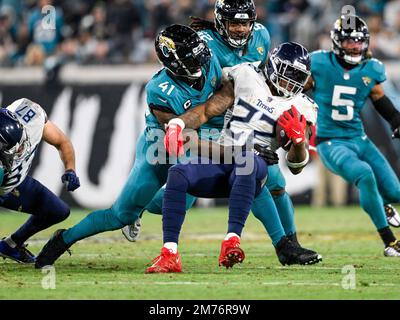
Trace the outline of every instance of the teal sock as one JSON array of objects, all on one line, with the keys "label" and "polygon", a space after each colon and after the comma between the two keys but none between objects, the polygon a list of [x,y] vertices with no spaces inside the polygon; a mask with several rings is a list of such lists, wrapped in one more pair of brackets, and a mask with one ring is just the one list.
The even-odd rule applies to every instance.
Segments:
[{"label": "teal sock", "polygon": [[270,193],[267,188],[264,187],[259,195],[254,199],[252,207],[252,211],[254,215],[257,219],[261,221],[270,237],[274,246],[285,236],[285,233],[282,225],[274,202]]},{"label": "teal sock", "polygon": [[[156,194],[148,205],[146,205],[145,209],[151,213],[161,215],[162,213],[162,206],[165,189],[166,188],[160,188]],[[186,194],[186,210],[188,210],[192,207],[195,202],[197,198],[188,194]]]},{"label": "teal sock", "polygon": [[292,202],[289,195],[285,192],[285,193],[276,197],[273,197],[278,213],[286,235],[291,235],[295,233],[296,229],[294,219],[294,210]]},{"label": "teal sock", "polygon": [[112,212],[110,208],[106,210],[101,210],[93,212],[87,216],[77,224],[71,228],[65,231],[62,235],[64,241],[67,245],[71,245],[80,240],[102,232],[116,230],[121,228],[125,226]]}]

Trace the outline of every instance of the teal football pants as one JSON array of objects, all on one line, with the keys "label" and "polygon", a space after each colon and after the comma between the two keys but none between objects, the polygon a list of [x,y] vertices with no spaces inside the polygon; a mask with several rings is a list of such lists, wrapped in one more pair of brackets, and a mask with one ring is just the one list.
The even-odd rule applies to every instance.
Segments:
[{"label": "teal football pants", "polygon": [[366,136],[349,139],[334,139],[318,144],[317,149],[322,161],[327,168],[334,173],[341,176],[347,181],[356,185],[359,190],[361,207],[367,212],[378,230],[388,226],[384,210],[384,204],[399,202],[400,198],[400,186],[398,178],[385,158],[371,141]]}]

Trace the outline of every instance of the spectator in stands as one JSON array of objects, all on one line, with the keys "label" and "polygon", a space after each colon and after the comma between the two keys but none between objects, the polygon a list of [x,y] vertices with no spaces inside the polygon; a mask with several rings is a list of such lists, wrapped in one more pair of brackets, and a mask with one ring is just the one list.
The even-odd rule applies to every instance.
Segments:
[{"label": "spectator in stands", "polygon": [[58,45],[62,39],[62,30],[64,22],[62,10],[58,7],[55,12],[51,11],[44,11],[44,15],[41,10],[47,6],[53,6],[53,0],[39,0],[37,6],[30,14],[28,20],[28,31],[32,41],[27,50],[26,64],[31,65],[38,65],[42,64],[45,58],[50,55],[55,54]]}]

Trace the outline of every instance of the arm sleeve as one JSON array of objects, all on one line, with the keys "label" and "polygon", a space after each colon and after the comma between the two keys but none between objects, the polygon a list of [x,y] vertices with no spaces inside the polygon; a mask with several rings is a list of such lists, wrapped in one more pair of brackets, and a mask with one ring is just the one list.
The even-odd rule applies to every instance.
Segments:
[{"label": "arm sleeve", "polygon": [[400,113],[394,106],[390,99],[385,95],[380,99],[376,101],[373,101],[373,104],[378,113],[391,125],[392,131],[400,126]]}]

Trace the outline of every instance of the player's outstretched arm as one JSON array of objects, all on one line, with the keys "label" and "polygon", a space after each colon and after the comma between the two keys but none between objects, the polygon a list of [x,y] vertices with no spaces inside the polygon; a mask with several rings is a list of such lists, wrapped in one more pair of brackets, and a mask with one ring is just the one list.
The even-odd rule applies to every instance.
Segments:
[{"label": "player's outstretched arm", "polygon": [[197,106],[187,111],[179,117],[184,123],[186,128],[197,129],[203,124],[207,122],[212,118],[218,115],[222,114],[233,104],[234,100],[234,91],[232,83],[225,77],[222,82],[222,88],[218,91],[208,100],[204,103]]},{"label": "player's outstretched arm", "polygon": [[393,131],[392,138],[400,138],[400,113],[394,106],[390,99],[386,96],[383,88],[381,84],[377,84],[371,89],[370,97],[372,101],[374,106],[380,115],[390,124]]},{"label": "player's outstretched arm", "polygon": [[[178,117],[171,119],[166,127],[166,134],[164,138],[164,144],[166,149],[169,154],[179,156],[183,155],[184,151],[183,147],[184,143],[182,131],[186,128],[189,129],[198,129],[203,124],[213,117],[223,113],[234,103],[234,92],[232,84],[229,80],[224,78],[222,82],[222,88],[213,95],[208,101],[193,108],[185,112],[185,113]],[[196,145],[200,145],[199,140]],[[192,142],[193,144],[194,137],[193,136]]]},{"label": "player's outstretched arm", "polygon": [[73,191],[79,187],[80,183],[79,179],[76,175],[75,170],[75,154],[73,146],[70,140],[55,124],[50,121],[47,121],[44,127],[43,136],[42,135],[43,140],[52,145],[59,151],[60,157],[63,162],[65,168],[65,172],[62,178],[62,182],[66,184],[68,191]]}]

